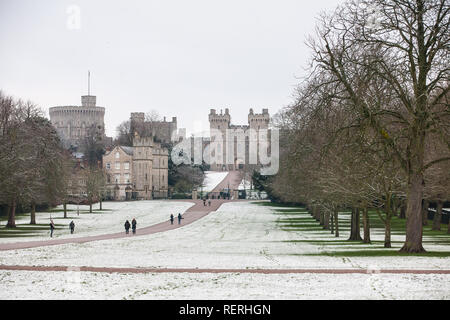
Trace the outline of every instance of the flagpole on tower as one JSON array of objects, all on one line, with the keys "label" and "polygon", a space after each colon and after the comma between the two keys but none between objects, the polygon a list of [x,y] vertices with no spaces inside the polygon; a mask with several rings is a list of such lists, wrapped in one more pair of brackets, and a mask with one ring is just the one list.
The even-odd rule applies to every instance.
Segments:
[{"label": "flagpole on tower", "polygon": [[90,72],[88,69],[88,97],[90,94]]}]

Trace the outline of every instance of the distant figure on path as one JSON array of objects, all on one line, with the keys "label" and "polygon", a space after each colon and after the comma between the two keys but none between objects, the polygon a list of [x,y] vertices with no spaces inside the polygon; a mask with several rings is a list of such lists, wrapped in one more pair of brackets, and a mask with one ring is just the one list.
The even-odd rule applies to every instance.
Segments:
[{"label": "distant figure on path", "polygon": [[211,206],[211,200],[208,200],[208,205]]},{"label": "distant figure on path", "polygon": [[52,219],[50,219],[50,237],[52,237],[54,229],[55,229],[55,227],[54,223]]},{"label": "distant figure on path", "polygon": [[124,225],[126,233],[127,234],[129,234],[130,224],[128,220],[127,219]]},{"label": "distant figure on path", "polygon": [[174,218],[173,213],[172,215],[171,213],[170,218],[171,223],[173,226]]},{"label": "distant figure on path", "polygon": [[203,202],[204,206],[206,206],[206,199],[204,197]]},{"label": "distant figure on path", "polygon": [[132,233],[135,234],[136,234],[136,227],[137,223],[135,218],[133,218],[132,223]]},{"label": "distant figure on path", "polygon": [[74,232],[75,225],[73,221],[71,221],[69,225],[70,231],[72,235]]},{"label": "distant figure on path", "polygon": [[178,216],[178,224],[181,224],[181,219],[185,219],[181,216],[181,213],[179,213]]}]

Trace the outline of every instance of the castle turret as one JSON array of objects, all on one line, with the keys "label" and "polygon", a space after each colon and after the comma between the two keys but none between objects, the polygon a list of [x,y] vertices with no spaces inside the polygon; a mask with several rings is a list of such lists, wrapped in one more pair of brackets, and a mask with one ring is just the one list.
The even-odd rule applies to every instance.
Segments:
[{"label": "castle turret", "polygon": [[254,113],[252,108],[251,110],[250,108],[248,118],[248,122],[251,130],[252,129],[258,130],[261,129],[268,129],[269,126],[270,116],[268,112],[268,109],[262,109],[262,113],[260,114]]},{"label": "castle turret", "polygon": [[96,105],[96,96],[86,95],[81,97],[82,106],[85,107],[95,107]]},{"label": "castle turret", "polygon": [[145,120],[145,114],[142,112],[132,112],[130,118],[131,121],[142,122],[146,121]]},{"label": "castle turret", "polygon": [[210,129],[217,129],[223,131],[223,132],[230,127],[230,123],[231,119],[228,108],[225,109],[225,113],[224,115],[221,111],[221,114],[217,114],[215,109],[210,109],[209,119],[210,125]]},{"label": "castle turret", "polygon": [[134,190],[138,193],[138,197],[142,199],[152,199],[152,168],[153,156],[152,158],[153,138],[151,137],[140,137],[136,131],[133,140],[133,182]]}]

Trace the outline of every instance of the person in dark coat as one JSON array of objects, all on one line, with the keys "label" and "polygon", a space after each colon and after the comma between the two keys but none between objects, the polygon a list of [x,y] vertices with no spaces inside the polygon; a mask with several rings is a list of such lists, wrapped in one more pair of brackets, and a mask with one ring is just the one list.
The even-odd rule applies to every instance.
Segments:
[{"label": "person in dark coat", "polygon": [[50,237],[52,237],[54,229],[55,229],[55,227],[54,223],[52,219],[50,219]]},{"label": "person in dark coat", "polygon": [[172,215],[171,213],[170,218],[171,223],[173,226],[174,218],[173,213]]},{"label": "person in dark coat", "polygon": [[126,233],[127,234],[129,234],[130,224],[130,223],[127,219],[124,225]]},{"label": "person in dark coat", "polygon": [[206,199],[204,197],[203,202],[204,206],[206,206]]},{"label": "person in dark coat", "polygon": [[75,225],[73,221],[71,221],[69,225],[70,231],[72,235],[74,232]]},{"label": "person in dark coat", "polygon": [[181,216],[181,213],[179,213],[178,216],[178,224],[181,224],[181,219],[185,219]]},{"label": "person in dark coat", "polygon": [[132,223],[132,230],[133,234],[136,234],[136,229],[137,223],[135,218],[133,218]]}]

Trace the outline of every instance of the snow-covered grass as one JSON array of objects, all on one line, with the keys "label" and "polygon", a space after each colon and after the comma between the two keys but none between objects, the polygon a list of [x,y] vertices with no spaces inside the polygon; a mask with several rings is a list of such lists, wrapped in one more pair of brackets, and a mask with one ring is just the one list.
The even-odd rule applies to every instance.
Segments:
[{"label": "snow-covered grass", "polygon": [[245,300],[264,299],[450,299],[450,275],[372,274],[244,274],[235,273],[213,274],[174,273],[152,274],[116,274],[85,272],[74,272],[0,271],[0,299],[156,299],[241,299]]},{"label": "snow-covered grass", "polygon": [[227,176],[228,172],[222,172],[206,171],[205,174],[205,179],[203,183],[203,191],[206,192],[210,192]]},{"label": "snow-covered grass", "polygon": [[[450,269],[450,258],[419,256],[380,256],[376,257],[364,256],[340,257],[320,255],[327,251],[360,249],[376,250],[367,245],[346,242],[348,231],[341,230],[341,243],[333,244],[334,236],[320,228],[315,229],[289,231],[290,229],[280,225],[279,219],[291,216],[297,218],[302,215],[306,220],[306,224],[317,225],[306,212],[294,212],[282,213],[275,211],[280,208],[259,205],[247,202],[231,202],[223,205],[216,211],[197,221],[181,228],[161,233],[136,237],[92,242],[81,244],[67,244],[55,246],[1,252],[0,264],[39,265],[133,267],[215,268],[388,268]],[[429,243],[425,247],[431,251],[448,251],[448,245]],[[373,230],[372,240],[382,240],[384,235],[378,230]],[[404,235],[393,235],[393,241],[404,241]],[[394,243],[393,251],[398,250],[400,243]],[[342,214],[342,225],[349,216]]]},{"label": "snow-covered grass", "polygon": [[[326,251],[383,250],[382,244],[367,245],[345,241],[349,234],[347,228],[349,213],[340,214],[341,235],[338,239],[323,229],[301,208],[289,208],[269,206],[247,202],[231,202],[223,205],[216,211],[191,224],[166,232],[137,237],[0,252],[0,264],[11,265],[31,265],[121,267],[218,268],[242,269],[251,268],[273,268],[278,269],[301,268],[319,268],[398,269],[450,269],[450,258],[427,256],[344,256],[322,255]],[[100,298],[155,299],[332,299],[448,299],[450,292],[450,275],[392,274],[242,274],[232,273],[216,274],[178,273],[156,274],[109,274],[85,272],[70,272],[0,271],[0,298],[25,298],[29,296],[48,299],[57,298],[71,299],[96,297]],[[425,248],[430,251],[448,251],[449,244],[437,242],[432,236],[425,236]],[[397,251],[404,240],[404,235],[393,233],[393,252]],[[381,229],[372,229],[372,240],[382,242],[384,235]],[[68,275],[71,285],[74,276],[79,287],[74,291],[67,287]],[[296,219],[301,227],[283,223],[283,219]],[[127,210],[134,211],[133,206],[141,207],[140,202],[133,202]]]},{"label": "snow-covered grass", "polygon": [[[16,220],[17,229],[10,229],[0,228],[0,243],[41,240],[49,240],[49,226],[50,215],[58,228],[54,231],[53,238],[69,238],[119,232],[124,231],[124,224],[126,220],[131,221],[134,217],[137,222],[137,227],[149,226],[164,221],[168,221],[171,213],[175,216],[179,213],[182,213],[194,204],[190,202],[153,200],[148,201],[120,202],[103,202],[103,210],[99,212],[97,204],[93,210],[93,214],[88,212],[90,206],[80,206],[80,214],[77,215],[77,205],[68,205],[68,217],[64,220],[62,211],[58,212],[36,212],[36,219],[38,226],[29,225],[29,214],[23,215],[19,215]],[[75,234],[70,234],[69,227],[69,223],[73,220],[75,224]],[[62,210],[62,206],[58,206],[56,210]]]}]

